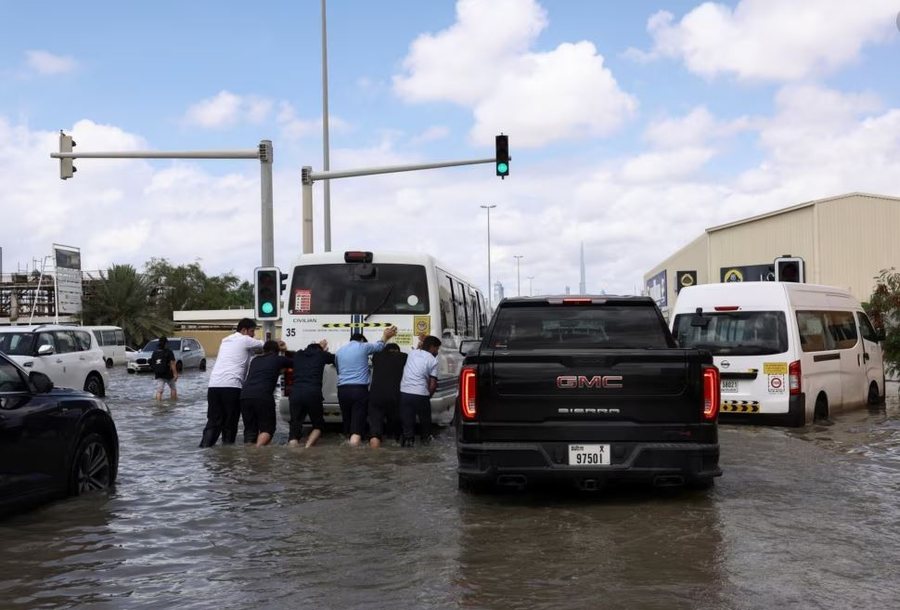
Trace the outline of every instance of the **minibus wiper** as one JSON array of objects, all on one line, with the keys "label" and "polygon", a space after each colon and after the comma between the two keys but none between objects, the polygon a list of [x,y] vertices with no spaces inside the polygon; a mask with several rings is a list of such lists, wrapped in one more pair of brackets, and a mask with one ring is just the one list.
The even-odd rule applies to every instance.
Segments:
[{"label": "minibus wiper", "polygon": [[379,304],[372,312],[365,316],[364,321],[367,321],[370,317],[376,313],[384,306],[391,294],[393,289],[393,285],[389,286],[389,287],[387,292],[382,300]]}]

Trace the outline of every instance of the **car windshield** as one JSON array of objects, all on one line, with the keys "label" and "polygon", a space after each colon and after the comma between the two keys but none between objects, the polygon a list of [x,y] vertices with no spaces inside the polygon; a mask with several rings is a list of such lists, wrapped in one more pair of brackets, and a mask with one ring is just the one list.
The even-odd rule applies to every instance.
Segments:
[{"label": "car windshield", "polygon": [[33,348],[35,335],[30,332],[10,332],[8,333],[0,333],[0,351],[8,355],[29,356],[33,354]]},{"label": "car windshield", "polygon": [[[181,350],[181,339],[169,339],[166,347],[174,352]],[[159,340],[150,340],[145,346],[142,351],[150,353],[159,349]]]},{"label": "car windshield", "polygon": [[676,316],[673,326],[675,337],[681,347],[706,349],[714,355],[763,355],[784,353],[788,348],[788,340],[785,314],[779,311],[734,311],[732,312],[702,312],[702,321],[698,319],[692,324],[697,314],[680,314]]}]

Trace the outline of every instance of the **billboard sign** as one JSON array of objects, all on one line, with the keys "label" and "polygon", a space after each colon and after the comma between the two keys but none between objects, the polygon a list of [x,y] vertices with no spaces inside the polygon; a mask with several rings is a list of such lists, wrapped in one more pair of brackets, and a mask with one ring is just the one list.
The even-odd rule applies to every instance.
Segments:
[{"label": "billboard sign", "polygon": [[667,270],[663,270],[650,278],[646,282],[646,290],[648,295],[653,298],[659,308],[664,309],[668,307],[667,298]]},{"label": "billboard sign", "polygon": [[80,314],[82,310],[82,301],[83,291],[80,249],[74,247],[54,244],[55,278],[55,284],[57,307],[57,314]]},{"label": "billboard sign", "polygon": [[775,270],[773,264],[763,264],[759,265],[752,265],[720,267],[720,281],[724,283],[737,282],[764,281],[775,281]]}]

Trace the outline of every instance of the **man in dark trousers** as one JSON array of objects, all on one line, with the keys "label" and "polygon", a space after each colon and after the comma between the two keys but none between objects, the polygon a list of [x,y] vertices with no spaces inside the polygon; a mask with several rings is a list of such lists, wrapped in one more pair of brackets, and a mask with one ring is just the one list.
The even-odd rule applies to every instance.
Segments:
[{"label": "man in dark trousers", "polygon": [[263,341],[254,338],[257,325],[253,319],[243,318],[237,324],[236,332],[227,336],[222,340],[210,378],[207,396],[208,406],[207,421],[199,447],[212,447],[221,435],[223,444],[233,444],[236,438],[238,425],[240,420],[240,396],[249,361],[253,354],[263,347]]},{"label": "man in dark trousers", "polygon": [[369,418],[370,446],[374,448],[380,447],[384,434],[399,441],[400,433],[399,410],[400,385],[408,355],[403,353],[398,345],[394,343],[388,343],[381,352],[372,355],[372,377],[369,396]]},{"label": "man in dark trousers", "polygon": [[438,338],[430,335],[423,338],[420,349],[410,351],[404,370],[400,388],[400,414],[402,425],[402,446],[410,447],[414,445],[415,422],[418,417],[421,430],[420,433],[423,444],[430,441],[432,423],[430,398],[437,388],[437,357],[442,343]]},{"label": "man in dark trousers", "polygon": [[160,337],[158,341],[158,349],[154,350],[151,356],[151,367],[154,373],[156,386],[155,395],[156,400],[161,400],[165,386],[168,385],[170,392],[170,397],[173,401],[177,399],[177,393],[176,384],[178,376],[176,365],[176,359],[172,350],[167,347],[167,337]]},{"label": "man in dark trousers", "polygon": [[252,358],[241,392],[241,410],[244,426],[244,443],[256,443],[257,447],[269,445],[276,428],[276,411],[274,393],[277,381],[283,370],[293,365],[293,360],[278,353],[286,348],[285,343],[269,340],[263,344],[263,353]]},{"label": "man in dark trousers", "polygon": [[312,447],[320,437],[324,428],[324,417],[322,385],[325,366],[335,362],[335,356],[327,350],[327,340],[323,340],[318,343],[311,343],[304,350],[293,353],[293,382],[289,401],[290,417],[289,446],[299,446],[303,423],[308,414],[312,428],[305,446]]}]

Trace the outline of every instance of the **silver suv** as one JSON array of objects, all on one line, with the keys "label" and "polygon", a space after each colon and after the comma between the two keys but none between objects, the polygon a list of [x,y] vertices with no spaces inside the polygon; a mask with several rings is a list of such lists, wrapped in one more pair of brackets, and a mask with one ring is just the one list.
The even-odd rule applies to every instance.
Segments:
[{"label": "silver suv", "polygon": [[[204,372],[207,366],[205,350],[197,339],[192,337],[167,337],[167,348],[171,349],[176,359],[176,368],[180,373],[183,369],[196,368]],[[152,372],[150,361],[152,354],[159,346],[159,340],[151,340],[127,364],[127,373],[146,372]]]},{"label": "silver suv", "polygon": [[105,395],[109,380],[103,352],[92,333],[82,327],[59,325],[39,325],[35,326],[12,326],[0,327],[0,350],[27,371],[36,371],[46,374],[57,387],[61,387],[84,390],[101,397]]}]

